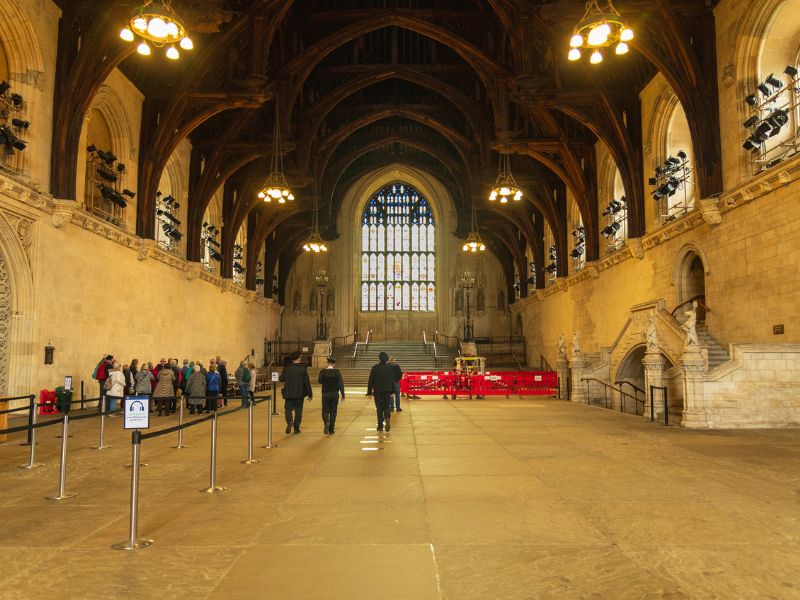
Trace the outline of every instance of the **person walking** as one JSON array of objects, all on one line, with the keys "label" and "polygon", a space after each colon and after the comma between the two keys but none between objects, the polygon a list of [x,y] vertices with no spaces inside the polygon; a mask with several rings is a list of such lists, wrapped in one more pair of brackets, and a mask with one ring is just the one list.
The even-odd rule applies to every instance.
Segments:
[{"label": "person walking", "polygon": [[188,399],[189,410],[191,415],[195,414],[196,409],[199,414],[203,414],[203,409],[206,402],[207,391],[206,390],[206,378],[199,369],[194,369],[194,363],[190,362],[187,371],[189,373],[186,385],[186,395]]},{"label": "person walking", "polygon": [[134,394],[140,396],[146,396],[148,399],[149,412],[153,412],[152,399],[152,392],[153,390],[152,383],[154,379],[153,375],[146,365],[143,365],[141,369],[139,369],[135,377],[134,388]]},{"label": "person walking", "polygon": [[217,359],[217,365],[218,373],[220,378],[221,392],[223,396],[224,406],[228,406],[228,398],[229,376],[227,369],[227,361],[218,356]]},{"label": "person walking", "polygon": [[392,412],[396,411],[401,413],[402,409],[400,403],[401,398],[400,387],[400,383],[403,373],[401,368],[397,365],[395,357],[393,356],[388,360],[393,370],[394,380],[393,392],[394,400],[394,404],[392,401],[392,397],[390,394],[389,400],[390,408]]},{"label": "person walking", "polygon": [[378,356],[379,358],[379,363],[373,366],[370,372],[368,383],[367,396],[373,396],[377,415],[377,431],[383,431],[385,426],[385,431],[389,433],[391,414],[390,407],[391,395],[394,390],[394,372],[391,365],[388,364],[389,356],[384,352],[380,352]]},{"label": "person walking", "polygon": [[340,371],[336,369],[334,357],[327,357],[327,368],[319,371],[318,382],[322,387],[321,395],[322,411],[322,417],[324,424],[324,434],[335,434],[335,423],[338,410],[339,395],[341,392],[341,401],[345,402],[345,390],[342,377]]},{"label": "person walking", "polygon": [[114,362],[110,370],[106,379],[106,397],[108,404],[108,412],[109,416],[116,416],[117,406],[117,402],[122,400],[125,393],[125,377],[121,369],[119,362]]},{"label": "person walking", "polygon": [[206,393],[207,401],[206,410],[210,412],[217,410],[217,397],[220,393],[220,387],[221,383],[219,374],[216,369],[216,364],[212,362],[206,375]]},{"label": "person walking", "polygon": [[251,377],[250,384],[250,398],[254,401],[257,384],[257,369],[254,362],[250,362],[248,365],[248,369],[250,372]]},{"label": "person walking", "polygon": [[294,427],[294,434],[300,434],[304,397],[312,398],[312,391],[306,365],[301,363],[301,352],[295,352],[290,356],[291,362],[283,369],[278,380],[284,383],[283,391],[286,425],[285,433],[289,435]]},{"label": "person walking", "polygon": [[175,397],[175,393],[174,382],[175,376],[171,368],[167,364],[161,363],[157,366],[158,371],[156,387],[153,393],[153,398],[156,403],[158,416],[162,416],[162,412],[167,417],[170,413],[170,406]]},{"label": "person walking", "polygon": [[241,361],[240,365],[235,372],[235,379],[236,379],[241,397],[241,405],[245,408],[249,406],[250,397],[249,393],[252,376],[250,371],[247,367],[245,361]]}]

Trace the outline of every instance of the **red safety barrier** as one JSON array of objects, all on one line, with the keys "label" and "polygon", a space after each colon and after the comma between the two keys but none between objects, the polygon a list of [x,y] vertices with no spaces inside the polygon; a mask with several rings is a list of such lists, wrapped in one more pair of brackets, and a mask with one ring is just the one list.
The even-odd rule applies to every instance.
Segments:
[{"label": "red safety barrier", "polygon": [[40,391],[39,404],[40,404],[39,411],[39,415],[50,415],[58,413],[57,398],[55,390],[43,390]]},{"label": "red safety barrier", "polygon": [[558,388],[557,373],[525,371],[520,372],[502,371],[479,375],[460,374],[449,372],[406,372],[401,380],[401,392],[410,396],[441,395],[445,398],[450,397],[454,399],[460,396],[465,397],[503,396],[556,395]]}]

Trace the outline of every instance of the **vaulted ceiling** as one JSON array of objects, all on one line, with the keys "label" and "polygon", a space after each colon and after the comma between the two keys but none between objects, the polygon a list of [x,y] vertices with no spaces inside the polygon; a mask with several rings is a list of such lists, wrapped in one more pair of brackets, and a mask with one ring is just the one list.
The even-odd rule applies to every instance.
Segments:
[{"label": "vaulted ceiling", "polygon": [[[503,263],[526,270],[525,245],[533,247],[538,270],[543,267],[542,222],[551,225],[560,254],[567,255],[566,198],[568,189],[579,206],[587,232],[587,259],[596,259],[599,252],[595,144],[602,139],[620,169],[629,203],[629,232],[634,237],[644,230],[644,195],[639,91],[660,70],[675,90],[687,114],[696,154],[705,158],[696,167],[701,196],[721,192],[713,4],[707,0],[621,0],[614,4],[638,33],[629,56],[611,58],[600,66],[566,62],[567,41],[585,6],[582,0],[174,0],[173,7],[188,20],[197,50],[174,63],[142,59],[116,37],[132,3],[64,0],[60,35],[54,145],[53,193],[74,198],[79,130],[94,93],[111,70],[118,66],[145,94],[139,173],[139,235],[154,235],[153,204],[161,172],[180,140],[187,136],[194,146],[190,179],[187,258],[198,261],[202,251],[200,228],[206,207],[217,189],[224,188],[223,274],[230,277],[236,231],[246,225],[251,249],[266,245],[267,274],[280,261],[283,271],[297,258],[298,240],[309,232],[314,197],[318,198],[323,238],[337,237],[335,219],[345,191],[362,174],[390,163],[407,164],[435,175],[450,191],[459,209],[459,234],[469,229],[470,204],[476,200],[482,231]],[[276,212],[255,197],[269,166],[277,103],[284,146],[286,171],[298,200]],[[497,208],[484,201],[497,173],[498,151],[512,152],[512,168],[527,194],[523,205]],[[249,252],[248,286],[254,286],[256,252]]]}]

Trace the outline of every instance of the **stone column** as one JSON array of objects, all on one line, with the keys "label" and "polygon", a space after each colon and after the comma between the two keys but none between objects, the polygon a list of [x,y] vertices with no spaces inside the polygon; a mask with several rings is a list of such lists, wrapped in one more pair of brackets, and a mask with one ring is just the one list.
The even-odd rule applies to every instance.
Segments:
[{"label": "stone column", "polygon": [[559,388],[559,399],[568,399],[568,388],[569,384],[568,379],[570,377],[569,362],[566,356],[557,358],[556,363],[556,369],[560,385]]},{"label": "stone column", "polygon": [[[644,382],[645,396],[644,419],[650,420],[650,385],[658,387],[663,386],[663,375],[664,359],[660,352],[657,348],[649,348],[642,360],[644,371]],[[663,402],[661,393],[655,391],[654,396],[654,412],[656,420],[661,418],[663,413]]]},{"label": "stone column", "polygon": [[573,355],[569,362],[570,375],[571,379],[571,395],[570,400],[577,402],[586,403],[588,399],[587,392],[587,383],[580,380],[584,377],[584,372],[587,362],[582,353],[581,354]]},{"label": "stone column", "polygon": [[705,361],[699,347],[695,345],[687,347],[678,362],[683,372],[683,412],[681,425],[688,428],[707,428],[709,424],[704,394]]},{"label": "stone column", "polygon": [[329,347],[327,341],[321,340],[314,341],[314,348],[312,358],[312,368],[317,368],[321,369],[326,367]]}]

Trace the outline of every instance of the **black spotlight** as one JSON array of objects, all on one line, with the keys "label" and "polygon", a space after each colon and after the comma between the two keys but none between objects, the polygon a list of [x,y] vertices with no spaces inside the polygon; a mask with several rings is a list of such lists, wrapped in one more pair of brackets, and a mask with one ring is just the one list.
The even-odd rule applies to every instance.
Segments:
[{"label": "black spotlight", "polygon": [[30,122],[28,121],[23,120],[15,118],[13,119],[12,120],[12,124],[17,128],[26,130],[30,127]]},{"label": "black spotlight", "polygon": [[95,145],[92,144],[87,147],[87,151],[91,153],[97,152],[96,151],[97,149]]},{"label": "black spotlight", "polygon": [[767,97],[771,95],[771,91],[770,90],[765,83],[761,82],[757,87],[758,90],[766,97]]},{"label": "black spotlight", "polygon": [[773,73],[772,73],[766,78],[765,82],[772,86],[776,91],[782,88],[784,84],[780,80],[775,77]]},{"label": "black spotlight", "polygon": [[101,165],[97,170],[97,174],[102,178],[110,182],[117,182],[117,175],[112,172]]},{"label": "black spotlight", "polygon": [[125,164],[119,163],[117,163],[116,168],[117,172],[120,173],[124,173],[126,169],[126,168]]},{"label": "black spotlight", "polygon": [[743,148],[746,150],[750,151],[755,150],[760,146],[749,138],[743,143]]},{"label": "black spotlight", "polygon": [[677,153],[678,159],[679,157],[682,161],[686,161],[688,158],[688,156],[686,152],[682,150],[681,150]]},{"label": "black spotlight", "polygon": [[12,103],[15,107],[20,107],[23,101],[23,97],[20,94],[14,93],[10,95],[10,99]]},{"label": "black spotlight", "polygon": [[11,86],[10,85],[7,81],[3,80],[0,83],[0,95],[4,94],[9,90]]},{"label": "black spotlight", "polygon": [[126,188],[127,189],[123,189],[122,193],[126,196],[131,197],[129,198],[134,198],[136,194],[132,191]]},{"label": "black spotlight", "polygon": [[788,65],[784,71],[785,74],[793,78],[795,78],[798,74],[798,69],[792,65]]},{"label": "black spotlight", "polygon": [[752,95],[749,95],[745,98],[745,102],[749,105],[754,107],[758,105],[758,100],[756,95],[754,94],[750,94]]},{"label": "black spotlight", "polygon": [[753,115],[744,122],[743,125],[745,128],[749,129],[755,126],[759,121],[759,119],[757,115]]},{"label": "black spotlight", "polygon": [[657,179],[652,177],[648,179],[648,181],[649,185],[654,186],[657,184]]}]

